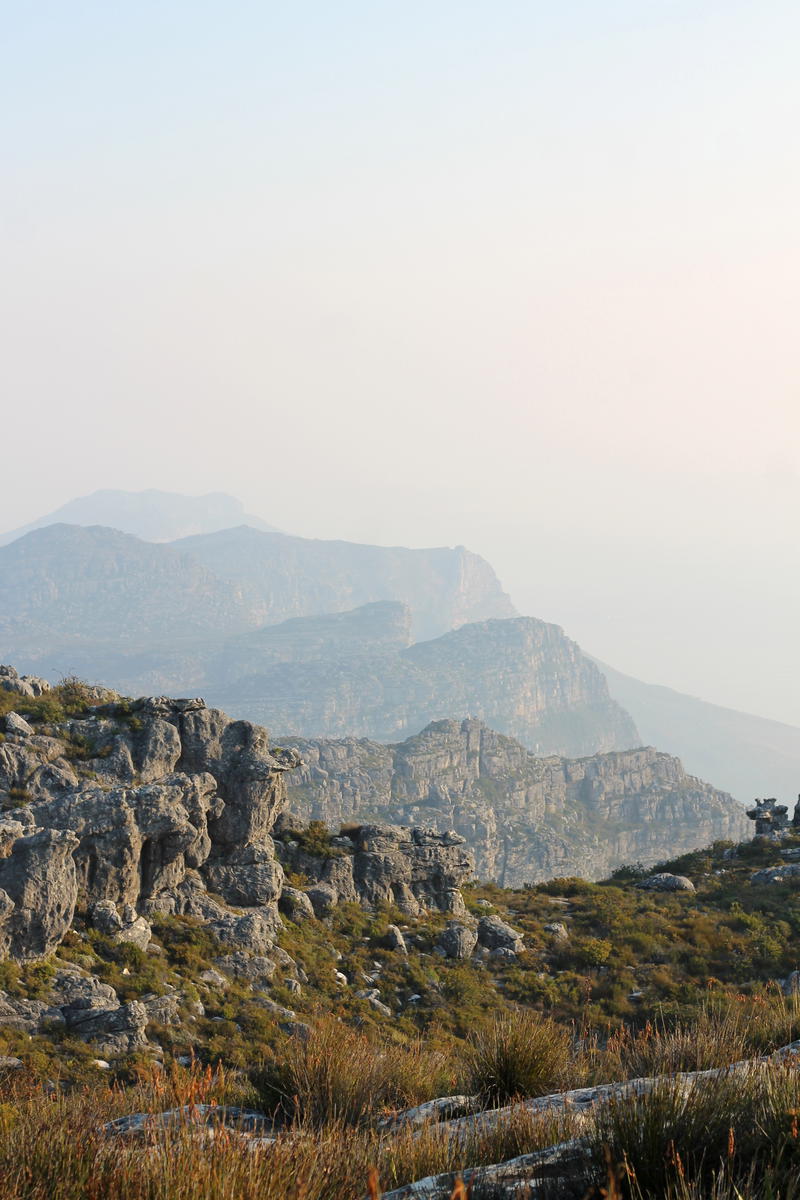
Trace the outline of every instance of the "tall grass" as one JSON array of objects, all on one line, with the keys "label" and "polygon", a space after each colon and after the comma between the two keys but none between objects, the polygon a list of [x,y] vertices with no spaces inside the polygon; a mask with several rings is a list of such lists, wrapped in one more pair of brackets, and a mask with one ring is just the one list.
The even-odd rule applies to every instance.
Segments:
[{"label": "tall grass", "polygon": [[461,1056],[461,1073],[465,1090],[480,1097],[488,1106],[522,1098],[538,1096],[553,1091],[575,1075],[577,1067],[570,1030],[533,1011],[527,1010],[497,1019],[475,1032],[468,1040]]},{"label": "tall grass", "polygon": [[[632,1197],[708,1195],[708,1189],[721,1188],[723,1195],[734,1194],[734,1188],[751,1187],[755,1179],[762,1190],[769,1179],[772,1190],[757,1193],[774,1198],[797,1195],[797,1180],[800,1175],[800,1140],[797,1121],[800,1110],[800,1075],[795,1064],[770,1062],[692,1083],[678,1077],[664,1079],[645,1096],[626,1095],[597,1110],[592,1134],[598,1161],[605,1152],[621,1167],[624,1193]],[[748,1190],[741,1193],[745,1198],[755,1193]]]},{"label": "tall grass", "polygon": [[358,1126],[381,1113],[411,1106],[451,1090],[454,1080],[445,1055],[416,1043],[410,1046],[381,1043],[334,1019],[325,1019],[318,1022],[306,1040],[288,1038],[251,1073],[251,1080],[259,1101],[266,1111],[285,1121],[294,1121],[319,1127],[331,1120]]},{"label": "tall grass", "polygon": [[764,996],[710,999],[687,1021],[655,1020],[636,1032],[624,1027],[610,1036],[601,1052],[595,1055],[594,1075],[605,1076],[597,1082],[718,1068],[774,1050],[794,1040],[800,1032],[800,1007],[796,996],[788,998],[773,991]]}]

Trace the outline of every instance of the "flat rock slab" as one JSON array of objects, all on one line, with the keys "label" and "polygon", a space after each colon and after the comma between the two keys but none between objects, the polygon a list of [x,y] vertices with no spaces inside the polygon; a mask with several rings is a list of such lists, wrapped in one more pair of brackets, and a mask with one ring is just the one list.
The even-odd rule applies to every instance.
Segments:
[{"label": "flat rock slab", "polygon": [[201,1104],[184,1106],[159,1113],[137,1113],[118,1118],[102,1127],[102,1132],[109,1136],[117,1136],[147,1140],[151,1138],[188,1130],[210,1140],[222,1132],[248,1141],[257,1139],[262,1144],[273,1132],[273,1122],[262,1113],[234,1107]]}]

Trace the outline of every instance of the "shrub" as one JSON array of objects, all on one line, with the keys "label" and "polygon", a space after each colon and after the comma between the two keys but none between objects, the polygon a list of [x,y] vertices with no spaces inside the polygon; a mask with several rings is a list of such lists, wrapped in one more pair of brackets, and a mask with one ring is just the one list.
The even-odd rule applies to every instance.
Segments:
[{"label": "shrub", "polygon": [[572,1058],[571,1036],[568,1029],[533,1011],[521,1011],[512,1015],[498,1017],[469,1038],[462,1053],[463,1080],[465,1089],[480,1096],[486,1104],[497,1104],[515,1099],[546,1094],[556,1089],[565,1077]]},{"label": "shrub", "polygon": [[316,1025],[306,1039],[288,1038],[251,1073],[251,1080],[265,1109],[283,1118],[318,1127],[333,1120],[357,1126],[382,1110],[407,1107],[434,1096],[445,1075],[446,1061],[443,1055],[420,1048],[381,1044],[364,1034],[336,1020],[324,1019]]}]

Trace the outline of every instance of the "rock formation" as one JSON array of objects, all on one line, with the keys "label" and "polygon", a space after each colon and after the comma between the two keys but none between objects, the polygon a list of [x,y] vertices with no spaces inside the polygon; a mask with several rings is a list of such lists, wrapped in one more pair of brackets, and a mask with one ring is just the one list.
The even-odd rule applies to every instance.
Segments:
[{"label": "rock formation", "polygon": [[516,741],[490,729],[478,720],[438,721],[396,746],[360,739],[323,740],[287,739],[302,757],[303,765],[288,778],[289,806],[305,818],[321,820],[334,828],[347,821],[386,821],[403,825],[423,824],[460,833],[475,856],[477,875],[509,887],[560,875],[600,878],[624,862],[650,864],[719,839],[744,837],[747,823],[741,808],[729,796],[685,774],[679,760],[650,748],[572,759],[536,757]]},{"label": "rock formation", "polygon": [[[279,906],[311,910],[315,892],[290,889],[282,906],[284,874],[272,835],[286,800],[285,775],[299,767],[297,751],[271,748],[266,730],[245,721],[234,721],[198,700],[144,699],[132,702],[114,698],[97,704],[90,688],[79,711],[52,724],[7,713],[0,753],[0,954],[20,959],[46,957],[67,933],[77,905],[101,933],[145,947],[149,940],[148,916],[157,913],[198,916],[235,949],[259,955],[272,946],[281,921]],[[359,830],[356,840],[342,839],[331,859],[316,864],[307,854],[301,866],[316,887],[316,908],[346,900],[373,905],[389,899],[415,915],[427,907],[460,912],[459,886],[472,875],[472,864],[459,835],[370,825]],[[31,693],[33,685],[6,667],[0,678],[23,698]],[[302,857],[289,832],[281,854],[293,862]]]}]

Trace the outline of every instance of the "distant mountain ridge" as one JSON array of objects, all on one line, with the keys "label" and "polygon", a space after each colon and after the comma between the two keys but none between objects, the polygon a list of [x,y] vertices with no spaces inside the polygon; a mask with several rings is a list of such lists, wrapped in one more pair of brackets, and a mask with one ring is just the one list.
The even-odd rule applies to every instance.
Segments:
[{"label": "distant mountain ridge", "polygon": [[[638,746],[641,741],[632,718],[609,695],[603,674],[558,627],[533,618],[519,617],[471,623],[443,635],[405,647],[380,641],[375,605],[350,613],[352,622],[369,619],[370,635],[352,641],[350,653],[309,658],[297,641],[293,659],[275,658],[269,648],[263,660],[254,649],[250,673],[224,686],[210,678],[205,691],[212,702],[239,716],[249,713],[278,734],[337,737],[350,735],[388,742],[409,735],[435,719],[476,716],[538,753],[577,756]],[[307,619],[239,639],[250,645],[262,637],[269,641],[291,625],[294,639],[300,639],[305,625],[312,640],[317,637],[317,619]],[[396,606],[387,606],[380,612],[385,625],[397,628]]]},{"label": "distant mountain ridge", "polygon": [[256,516],[246,513],[240,500],[223,493],[211,493],[200,496],[190,496],[152,489],[136,492],[106,489],[69,501],[58,509],[20,528],[0,535],[0,547],[36,529],[56,524],[109,527],[148,541],[165,542],[194,534],[209,533],[239,525],[247,525],[261,530],[276,532],[275,528]]},{"label": "distant mountain ridge", "polygon": [[464,547],[420,549],[299,538],[277,533],[270,534],[243,526],[172,542],[173,549],[188,553],[221,578],[237,584],[264,623],[352,610],[367,604],[382,601],[402,602],[410,608],[414,640],[432,638],[462,625],[492,617],[513,617],[517,613],[488,562]]},{"label": "distant mountain ridge", "polygon": [[718,706],[663,686],[644,683],[595,660],[607,679],[610,692],[633,716],[644,740],[680,757],[688,771],[712,780],[742,802],[750,802],[756,797],[775,796],[792,807],[800,788],[800,728],[758,716]]}]

